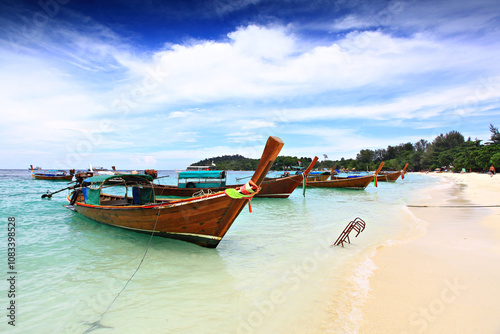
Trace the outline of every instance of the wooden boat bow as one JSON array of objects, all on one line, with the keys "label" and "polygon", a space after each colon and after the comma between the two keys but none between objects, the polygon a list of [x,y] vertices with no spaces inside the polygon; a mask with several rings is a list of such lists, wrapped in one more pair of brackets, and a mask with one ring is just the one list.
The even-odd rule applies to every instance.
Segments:
[{"label": "wooden boat bow", "polygon": [[406,172],[407,166],[408,168],[409,163],[406,163],[401,173],[401,174],[405,174]]},{"label": "wooden boat bow", "polygon": [[[229,196],[224,190],[216,193],[183,199],[156,199],[153,192],[151,175],[131,174],[120,174],[118,175],[105,175],[92,177],[89,184],[77,189],[68,196],[68,208],[98,222],[117,227],[158,236],[187,241],[206,247],[215,248],[226,233],[236,218],[252,197],[246,196],[236,198]],[[282,140],[276,137],[269,137],[257,169],[252,177],[253,182],[260,187],[266,174],[270,169],[284,144]],[[101,192],[105,183],[110,186],[132,188],[132,196],[107,194]]]},{"label": "wooden boat bow", "polygon": [[374,174],[374,177],[378,176],[377,175],[381,170],[384,165],[384,162],[382,161],[377,169]]},{"label": "wooden boat bow", "polygon": [[[271,168],[280,151],[284,144],[284,142],[279,137],[270,136],[268,139],[260,160],[258,165],[251,179],[258,187],[260,187],[264,179]],[[244,201],[244,204],[238,209],[240,210],[235,211],[230,215],[226,215],[220,225],[219,223],[220,228],[217,230],[217,234],[223,236],[227,232],[230,227],[232,222],[239,214],[246,204],[248,202],[250,202],[251,198],[247,198],[241,199],[235,201]]]},{"label": "wooden boat bow", "polygon": [[317,161],[318,161],[318,157],[316,155],[310,164],[306,169],[304,172],[304,174],[307,178],[307,176],[311,171],[314,167]]},{"label": "wooden boat bow", "polygon": [[254,173],[251,179],[257,186],[261,186],[262,182],[271,168],[275,160],[284,144],[284,143],[279,137],[270,136],[268,139],[261,158],[257,168]]}]

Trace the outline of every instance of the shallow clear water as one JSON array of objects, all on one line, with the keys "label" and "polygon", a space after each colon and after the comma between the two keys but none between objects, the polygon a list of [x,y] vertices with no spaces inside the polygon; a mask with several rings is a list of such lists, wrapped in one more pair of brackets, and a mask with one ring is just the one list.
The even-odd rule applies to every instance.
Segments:
[{"label": "shallow clear water", "polygon": [[[207,249],[186,242],[154,237],[142,266],[108,311],[104,313],[135,271],[145,253],[150,236],[102,225],[64,208],[67,191],[54,195],[51,200],[42,200],[40,196],[48,190],[55,191],[68,186],[63,182],[32,180],[27,170],[0,170],[2,235],[0,247],[7,269],[7,218],[16,218],[16,331],[23,333],[85,333],[96,320],[104,327],[94,327],[92,333],[203,333],[260,333],[324,331],[338,333],[355,329],[360,316],[357,307],[367,295],[367,279],[373,269],[369,257],[378,247],[413,237],[417,223],[405,208],[405,203],[413,201],[418,190],[437,182],[424,176],[412,174],[394,183],[379,183],[377,189],[371,184],[366,190],[308,189],[304,198],[300,187],[287,199],[255,198],[252,202],[253,214],[245,208],[216,249]],[[330,247],[347,224],[356,217],[361,217],[368,225],[358,238],[351,235],[351,244],[345,247]],[[8,304],[5,268],[0,300],[4,311]],[[228,183],[237,183],[236,178],[247,176],[251,172],[228,172]],[[175,171],[160,171],[159,175],[172,175],[161,183],[175,184]],[[4,316],[0,331],[13,330]]]}]

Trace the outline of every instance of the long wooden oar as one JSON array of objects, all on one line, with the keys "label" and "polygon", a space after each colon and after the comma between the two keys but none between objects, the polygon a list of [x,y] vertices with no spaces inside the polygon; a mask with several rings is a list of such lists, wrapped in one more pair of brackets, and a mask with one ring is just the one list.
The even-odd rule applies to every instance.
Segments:
[{"label": "long wooden oar", "polygon": [[74,186],[69,186],[71,187],[64,188],[55,192],[51,193],[48,189],[47,193],[42,195],[41,197],[42,199],[45,198],[51,198],[53,194],[55,194],[68,189],[72,189],[76,187]]}]

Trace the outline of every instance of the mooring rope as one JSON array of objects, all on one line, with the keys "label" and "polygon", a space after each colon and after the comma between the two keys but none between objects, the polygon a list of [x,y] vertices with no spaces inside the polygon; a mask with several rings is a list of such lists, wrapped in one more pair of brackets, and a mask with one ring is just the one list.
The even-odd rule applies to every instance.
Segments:
[{"label": "mooring rope", "polygon": [[142,264],[147,254],[151,244],[157,224],[161,209],[161,205],[158,209],[158,214],[147,246],[143,256],[139,264],[134,272],[127,281],[122,289],[121,289],[107,308],[100,316],[98,320],[87,325],[93,325],[82,334],[89,333],[99,328],[109,328],[111,327],[101,325],[100,323],[104,316],[115,302],[121,294],[126,288],[138,271]]}]

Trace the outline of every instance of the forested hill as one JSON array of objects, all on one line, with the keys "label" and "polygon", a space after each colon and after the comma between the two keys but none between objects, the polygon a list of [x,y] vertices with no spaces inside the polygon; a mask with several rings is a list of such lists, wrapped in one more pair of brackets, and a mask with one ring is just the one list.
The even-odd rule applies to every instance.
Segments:
[{"label": "forested hill", "polygon": [[[244,157],[240,155],[226,155],[202,160],[191,165],[196,166],[210,166],[215,163],[217,170],[255,170],[259,162],[259,159],[253,159]],[[281,170],[290,169],[291,166],[299,166],[299,160],[302,165],[307,167],[312,160],[312,158],[303,157],[301,158],[286,156],[278,156],[272,169],[273,170]]]},{"label": "forested hill", "polygon": [[[466,139],[458,131],[451,131],[446,134],[440,134],[432,142],[422,139],[415,143],[402,143],[398,145],[376,150],[366,149],[361,150],[354,159],[329,160],[327,156],[323,154],[324,160],[317,163],[315,169],[330,168],[334,167],[361,170],[375,170],[382,160],[385,164],[383,170],[398,170],[403,168],[406,162],[410,163],[408,169],[413,171],[430,170],[443,167],[450,169],[479,171],[488,170],[491,165],[500,168],[500,131],[490,123],[491,137],[489,141]],[[214,164],[218,170],[255,170],[260,159],[246,158],[240,155],[225,155],[225,156],[206,159],[192,165],[207,166]],[[292,166],[298,166],[307,167],[312,160],[312,157],[303,157],[279,156],[276,160],[272,170],[283,170],[288,169]]]},{"label": "forested hill", "polygon": [[225,155],[221,156],[205,159],[192,164],[192,166],[211,166],[215,164],[217,170],[255,170],[258,164],[259,160],[247,158],[240,155]]}]

